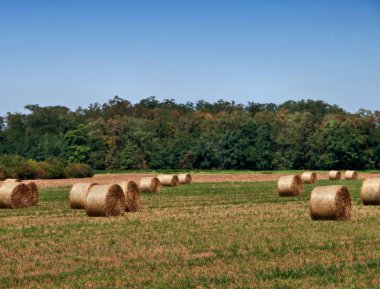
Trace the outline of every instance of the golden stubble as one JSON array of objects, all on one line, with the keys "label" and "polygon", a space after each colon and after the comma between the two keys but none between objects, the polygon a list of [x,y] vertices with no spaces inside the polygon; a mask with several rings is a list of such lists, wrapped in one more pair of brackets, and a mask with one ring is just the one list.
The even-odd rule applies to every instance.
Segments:
[{"label": "golden stubble", "polygon": [[[252,194],[252,189],[232,195],[224,192],[220,194],[191,195],[191,185],[188,195],[175,195],[171,189],[154,196],[142,195],[143,211],[114,218],[88,218],[83,210],[70,210],[66,201],[40,201],[37,207],[24,210],[0,210],[1,218],[0,252],[1,256],[0,276],[4,278],[15,278],[14,287],[38,287],[42,281],[52,285],[60,284],[64,287],[82,280],[85,287],[100,286],[107,283],[93,281],[106,272],[113,272],[111,283],[123,288],[127,283],[132,287],[144,287],[148,279],[159,284],[170,284],[174,287],[179,287],[183,279],[200,280],[204,279],[211,283],[224,278],[227,283],[220,286],[227,288],[250,286],[254,284],[263,288],[290,286],[294,288],[320,288],[323,281],[319,275],[303,276],[289,279],[270,277],[277,271],[282,272],[290,269],[302,272],[308,268],[336,266],[343,268],[339,271],[340,285],[365,284],[377,285],[379,281],[377,277],[370,278],[360,275],[354,281],[350,279],[353,264],[364,264],[370,259],[380,258],[378,227],[380,223],[380,212],[377,207],[366,207],[354,203],[351,220],[346,222],[314,221],[310,219],[308,201],[300,199],[279,203],[271,202],[274,192],[257,194],[258,203],[253,203],[246,198],[246,194]],[[68,275],[61,280],[56,280],[63,272]],[[234,184],[234,188],[239,188],[239,184]],[[235,204],[236,200],[243,202]]]}]

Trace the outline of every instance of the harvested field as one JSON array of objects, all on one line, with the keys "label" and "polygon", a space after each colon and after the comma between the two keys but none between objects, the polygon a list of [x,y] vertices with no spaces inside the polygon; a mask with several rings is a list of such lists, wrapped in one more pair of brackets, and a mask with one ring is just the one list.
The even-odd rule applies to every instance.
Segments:
[{"label": "harvested field", "polygon": [[347,185],[353,198],[352,217],[348,222],[312,221],[309,214],[309,204],[310,192],[316,185],[304,185],[304,194],[291,198],[279,198],[277,191],[277,181],[254,183],[245,182],[225,183],[198,183],[187,186],[162,188],[161,194],[142,194],[143,212],[108,218],[89,218],[81,210],[70,210],[67,204],[70,187],[45,188],[40,191],[39,205],[21,210],[0,209],[1,227],[1,253],[0,280],[4,288],[187,288],[378,288],[380,284],[380,246],[378,240],[378,228],[380,224],[380,210],[376,207],[362,205],[360,198],[361,181],[319,181],[319,185]]},{"label": "harvested field", "polygon": [[[36,180],[34,180],[39,187],[53,187],[71,185],[79,182],[83,183],[90,182],[94,182],[101,184],[119,183],[129,179],[139,182],[142,177],[150,177],[159,175],[157,174],[150,173],[148,174],[137,174],[98,174],[91,178],[71,179]],[[192,174],[192,182],[195,183],[222,182],[252,182],[273,181],[277,181],[280,176],[287,175],[274,172],[269,174],[258,173],[246,174]],[[364,179],[368,177],[380,177],[380,173],[359,173],[359,179]],[[317,173],[318,180],[328,180],[328,172],[323,173]]]}]

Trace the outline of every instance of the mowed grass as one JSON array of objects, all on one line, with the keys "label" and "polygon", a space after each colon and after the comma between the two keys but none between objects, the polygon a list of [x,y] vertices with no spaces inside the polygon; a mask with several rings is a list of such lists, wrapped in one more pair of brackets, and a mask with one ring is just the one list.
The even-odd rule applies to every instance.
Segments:
[{"label": "mowed grass", "polygon": [[142,199],[144,208],[142,212],[115,218],[88,218],[83,210],[70,210],[67,205],[69,187],[42,189],[39,206],[20,210],[0,210],[0,287],[7,288],[235,288],[380,288],[380,207],[364,207],[359,200],[360,181],[319,181],[319,185],[344,184],[349,187],[353,201],[352,219],[346,222],[326,221],[310,221],[308,202],[313,185],[306,185],[303,196],[291,198],[278,198],[276,182],[246,183],[223,183],[195,184],[173,188],[163,188],[160,194],[143,194]]}]

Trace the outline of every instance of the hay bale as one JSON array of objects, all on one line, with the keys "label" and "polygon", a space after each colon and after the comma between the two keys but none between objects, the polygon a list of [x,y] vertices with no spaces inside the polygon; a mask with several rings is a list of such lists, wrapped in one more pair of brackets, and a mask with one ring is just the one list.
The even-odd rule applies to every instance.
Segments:
[{"label": "hay bale", "polygon": [[302,181],[304,184],[308,184],[315,183],[317,179],[317,177],[316,173],[312,172],[304,172],[301,176]]},{"label": "hay bale", "polygon": [[185,173],[187,174],[180,174],[178,175],[179,183],[180,184],[191,184],[192,182],[192,178],[191,174]]},{"label": "hay bale", "polygon": [[356,180],[358,178],[358,174],[357,171],[355,171],[349,170],[345,172],[345,179],[348,180]]},{"label": "hay bale", "polygon": [[[29,181],[27,182],[22,182],[24,183],[29,187],[32,198],[31,201],[31,205],[35,205],[38,203],[39,197],[39,193],[38,188],[35,182]],[[19,179],[6,179],[3,184],[10,183],[19,183],[22,181]]]},{"label": "hay bale", "polygon": [[25,208],[31,206],[33,201],[31,191],[29,187],[25,184],[20,182],[8,182],[3,184],[0,188],[0,208]]},{"label": "hay bale", "polygon": [[85,205],[85,202],[90,189],[93,188],[91,187],[98,184],[94,183],[77,183],[72,186],[72,187],[70,191],[69,198],[69,205],[71,209],[84,209]]},{"label": "hay bale", "polygon": [[329,180],[340,180],[341,178],[341,172],[339,171],[333,170],[329,172]]},{"label": "hay bale", "polygon": [[314,188],[311,194],[310,201],[310,215],[313,220],[346,220],[350,218],[351,214],[351,199],[350,194],[346,186],[321,186]]},{"label": "hay bale", "polygon": [[126,211],[129,212],[135,212],[140,211],[141,205],[141,197],[140,190],[136,182],[135,182],[131,180],[130,181],[119,183],[119,184],[123,190],[125,198],[126,206]]},{"label": "hay bale", "polygon": [[165,175],[158,175],[157,177],[159,180],[161,185],[164,186],[177,186],[179,184],[179,180],[177,175],[171,175],[167,174]]},{"label": "hay bale", "polygon": [[31,190],[32,200],[32,204],[30,205],[36,205],[38,203],[39,199],[39,191],[37,186],[35,182],[31,181],[27,181],[29,182],[25,182],[25,183],[29,188]]},{"label": "hay bale", "polygon": [[158,178],[154,177],[143,177],[140,181],[139,185],[141,193],[142,192],[160,193],[160,182]]},{"label": "hay bale", "polygon": [[361,189],[361,193],[360,195],[364,205],[380,205],[380,178],[367,178],[363,183]]},{"label": "hay bale", "polygon": [[126,206],[123,190],[120,186],[116,184],[110,185],[96,185],[91,187],[86,199],[85,205],[85,209],[88,216],[94,217],[107,216],[115,216],[124,215]]},{"label": "hay bale", "polygon": [[13,179],[9,178],[5,180],[4,179],[4,184],[10,182],[21,182],[21,180],[19,179]]},{"label": "hay bale", "polygon": [[298,175],[290,175],[286,176],[283,176],[279,178],[278,183],[278,192],[280,196],[297,196],[301,194],[303,190],[303,187],[301,177]]}]

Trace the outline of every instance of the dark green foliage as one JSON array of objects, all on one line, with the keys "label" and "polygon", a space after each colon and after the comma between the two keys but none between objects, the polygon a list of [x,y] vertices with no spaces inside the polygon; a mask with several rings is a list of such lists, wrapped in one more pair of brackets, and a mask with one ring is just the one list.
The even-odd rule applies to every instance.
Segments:
[{"label": "dark green foliage", "polygon": [[121,152],[120,155],[121,160],[120,161],[122,170],[123,169],[131,169],[136,168],[136,167],[138,160],[139,149],[137,145],[131,142],[127,142]]},{"label": "dark green foliage", "polygon": [[7,168],[5,166],[1,165],[0,168],[0,180],[3,180],[7,178],[7,173],[8,175]]},{"label": "dark green foliage", "polygon": [[17,155],[28,160],[13,164],[14,158],[9,162],[0,162],[0,177],[4,175],[16,175],[33,178],[40,177],[57,178],[67,175],[82,175],[82,168],[70,165],[70,169],[63,169],[69,163],[84,163],[97,170],[114,169],[237,169],[260,170],[287,169],[375,169],[380,167],[380,112],[375,111],[361,110],[356,114],[351,114],[336,106],[314,100],[288,101],[280,105],[249,102],[246,106],[223,100],[212,103],[202,100],[195,103],[177,104],[171,99],[159,101],[154,97],[145,98],[135,105],[117,96],[103,104],[96,103],[73,111],[61,106],[43,107],[36,105],[27,105],[28,114],[9,113],[4,117],[0,117],[0,155]]},{"label": "dark green foliage", "polygon": [[188,162],[192,168],[206,169],[210,169],[215,168],[219,166],[217,154],[218,152],[217,147],[215,143],[210,136],[205,134],[200,136],[195,142],[190,151],[187,155]]},{"label": "dark green foliage", "polygon": [[361,169],[365,167],[365,144],[364,139],[360,132],[353,127],[351,123],[338,123],[334,121],[330,121],[327,125],[316,132],[315,142],[312,146],[312,150],[320,153],[319,157],[315,154],[311,157],[311,162],[314,162],[314,166],[323,169],[344,168],[351,169]]},{"label": "dark green foliage", "polygon": [[222,137],[220,141],[219,150],[219,158],[221,161],[221,166],[227,169],[237,169],[241,167],[246,170],[245,164],[249,167],[253,167],[254,163],[252,162],[251,158],[250,150],[253,145],[255,130],[256,129],[250,130],[245,127],[243,127],[237,130],[226,132]]},{"label": "dark green foliage", "polygon": [[86,130],[86,126],[81,124],[72,130],[68,131],[64,136],[64,138],[67,143],[67,158],[69,162],[84,162],[88,161],[91,149],[89,145],[90,142],[88,134]]}]

